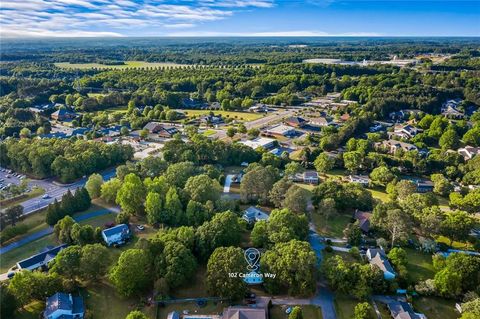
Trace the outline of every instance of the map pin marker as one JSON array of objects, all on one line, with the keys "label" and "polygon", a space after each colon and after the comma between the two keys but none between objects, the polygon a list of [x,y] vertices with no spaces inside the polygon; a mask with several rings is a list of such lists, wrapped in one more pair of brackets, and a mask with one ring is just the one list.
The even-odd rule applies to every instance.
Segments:
[{"label": "map pin marker", "polygon": [[257,264],[258,264],[260,257],[260,252],[255,248],[248,248],[244,253],[245,258],[248,264],[248,269],[251,270],[258,268]]}]

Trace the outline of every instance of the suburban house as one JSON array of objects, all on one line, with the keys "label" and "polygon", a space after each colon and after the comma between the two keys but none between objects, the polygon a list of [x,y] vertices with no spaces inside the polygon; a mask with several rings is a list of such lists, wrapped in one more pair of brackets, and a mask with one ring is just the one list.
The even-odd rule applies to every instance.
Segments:
[{"label": "suburban house", "polygon": [[293,128],[289,126],[283,124],[279,124],[271,127],[263,131],[264,134],[269,136],[271,135],[276,136],[291,137],[296,135],[297,131]]},{"label": "suburban house", "polygon": [[317,172],[315,171],[307,171],[302,174],[303,182],[309,184],[315,184],[315,185],[319,183],[319,177]]},{"label": "suburban house", "polygon": [[461,119],[465,116],[463,111],[459,110],[459,108],[458,108],[462,101],[461,99],[451,99],[453,100],[448,100],[442,105],[441,110],[441,114],[448,118]]},{"label": "suburban house", "polygon": [[251,112],[262,113],[266,113],[271,110],[266,106],[268,105],[262,104],[257,104],[247,109]]},{"label": "suburban house", "polygon": [[412,144],[399,141],[390,139],[391,140],[385,140],[380,144],[384,147],[390,152],[388,153],[395,153],[396,151],[400,149],[404,151],[408,151],[419,150],[416,146]]},{"label": "suburban house", "polygon": [[267,213],[254,206],[251,206],[245,210],[243,216],[241,217],[249,223],[254,223],[261,220],[268,220],[269,216]]},{"label": "suburban house", "polygon": [[417,188],[416,191],[420,193],[432,192],[434,187],[434,183],[429,180],[413,178],[409,178],[406,180],[409,180],[415,184]]},{"label": "suburban house", "polygon": [[21,261],[17,262],[16,266],[17,266],[18,270],[22,270],[26,269],[31,271],[43,268],[47,268],[49,263],[53,260],[60,251],[67,247],[67,244],[62,244],[64,245],[57,246],[46,250]]},{"label": "suburban house", "polygon": [[204,108],[208,106],[208,104],[202,101],[202,100],[190,98],[183,98],[182,101],[183,107],[191,109],[199,109]]},{"label": "suburban house", "polygon": [[368,175],[349,175],[348,177],[348,181],[354,183],[358,183],[365,187],[367,187],[370,183],[370,179]]},{"label": "suburban house", "polygon": [[292,116],[285,119],[284,123],[290,126],[299,128],[304,126],[307,122],[306,120],[301,117],[296,116]]},{"label": "suburban house", "polygon": [[387,308],[388,308],[393,319],[421,319],[426,318],[425,315],[419,313],[415,313],[413,309],[409,303],[401,301],[393,301],[388,303],[387,304]]},{"label": "suburban house", "polygon": [[83,319],[85,314],[84,304],[82,297],[78,296],[72,296],[72,294],[62,293],[57,293],[47,299],[46,304],[46,308],[43,314],[43,319]]},{"label": "suburban house", "polygon": [[387,258],[385,253],[383,249],[368,249],[366,253],[369,263],[373,266],[377,266],[384,274],[384,278],[387,280],[391,280],[395,279],[396,275],[395,271],[394,270]]},{"label": "suburban house", "polygon": [[130,237],[130,230],[127,224],[120,224],[113,227],[106,229],[102,231],[102,236],[107,246],[118,245],[124,244]]},{"label": "suburban house", "polygon": [[216,125],[220,124],[224,122],[221,116],[209,115],[204,115],[200,120],[201,123],[207,125]]},{"label": "suburban house", "polygon": [[241,306],[232,306],[225,309],[224,310],[222,319],[267,319],[267,310],[263,307],[253,308],[255,307]]},{"label": "suburban house", "polygon": [[150,133],[157,134],[161,137],[168,138],[172,138],[175,134],[179,133],[179,131],[175,126],[167,125],[157,122],[148,122],[144,127],[144,129],[148,130]]},{"label": "suburban house", "polygon": [[466,161],[471,159],[476,155],[480,154],[480,147],[465,146],[464,148],[460,148],[459,147],[458,152]]},{"label": "suburban house", "polygon": [[275,145],[276,141],[275,139],[267,138],[259,137],[261,138],[256,138],[252,140],[248,140],[240,142],[241,143],[253,149],[257,149],[257,148],[261,147],[265,149],[269,149],[273,147]]},{"label": "suburban house", "polygon": [[372,213],[370,212],[364,212],[357,209],[356,209],[354,213],[353,218],[357,220],[359,222],[359,226],[361,230],[365,233],[368,233],[370,229],[370,219],[372,215]]},{"label": "suburban house", "polygon": [[52,119],[58,121],[66,121],[75,119],[78,116],[77,113],[66,108],[62,108],[52,113],[51,116]]},{"label": "suburban house", "polygon": [[327,118],[325,117],[312,117],[308,119],[308,123],[313,126],[321,127],[330,125],[331,121]]},{"label": "suburban house", "polygon": [[409,139],[415,136],[419,133],[423,131],[422,130],[417,128],[416,127],[409,124],[405,125],[398,125],[394,127],[394,132],[389,135],[391,135],[406,139]]}]

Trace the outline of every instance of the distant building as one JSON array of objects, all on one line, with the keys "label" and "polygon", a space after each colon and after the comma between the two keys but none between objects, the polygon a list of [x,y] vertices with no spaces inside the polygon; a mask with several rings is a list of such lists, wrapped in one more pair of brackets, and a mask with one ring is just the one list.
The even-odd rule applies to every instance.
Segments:
[{"label": "distant building", "polygon": [[245,306],[232,306],[225,309],[223,315],[223,319],[267,319],[267,310],[262,307],[257,308]]},{"label": "distant building", "polygon": [[196,109],[204,108],[208,106],[208,104],[200,100],[191,98],[184,98],[183,100],[182,98],[182,103],[185,108]]},{"label": "distant building", "polygon": [[364,212],[357,209],[356,209],[354,214],[353,217],[355,219],[359,222],[359,226],[361,230],[365,233],[368,233],[370,230],[370,219],[372,215],[372,213],[368,212]]},{"label": "distant building", "polygon": [[319,127],[327,126],[331,124],[331,122],[328,118],[324,117],[312,117],[308,119],[308,124]]},{"label": "distant building", "polygon": [[248,140],[240,142],[240,143],[250,147],[253,149],[257,149],[257,148],[261,147],[265,149],[269,149],[273,147],[274,146],[276,141],[275,139],[268,138],[264,138],[260,137],[262,138],[257,138],[252,140]]},{"label": "distant building", "polygon": [[58,121],[67,121],[75,119],[78,115],[77,113],[66,108],[62,108],[52,113],[51,116],[52,119]]},{"label": "distant building", "polygon": [[290,126],[299,128],[304,126],[307,122],[306,120],[301,117],[296,116],[292,116],[285,119],[284,123]]},{"label": "distant building", "polygon": [[393,301],[388,303],[387,304],[387,308],[388,308],[393,319],[421,319],[426,318],[423,314],[415,313],[413,309],[410,305],[409,303],[401,301]]},{"label": "distant building", "polygon": [[476,155],[480,154],[480,147],[465,146],[464,148],[460,148],[459,147],[458,152],[466,161],[471,159]]},{"label": "distant building", "polygon": [[434,183],[429,180],[414,178],[409,178],[406,180],[409,180],[415,184],[417,188],[416,191],[420,193],[432,192],[434,187]]},{"label": "distant building", "polygon": [[348,178],[349,181],[353,183],[358,183],[365,187],[366,187],[370,184],[370,180],[369,176],[365,175],[349,175]]},{"label": "distant building", "polygon": [[262,113],[266,113],[270,111],[270,109],[264,104],[257,104],[247,109],[251,112]]},{"label": "distant building", "polygon": [[47,299],[46,304],[46,308],[43,314],[43,319],[83,319],[85,314],[84,304],[82,297],[76,296],[72,296],[72,294],[62,293],[57,293]]},{"label": "distant building", "polygon": [[462,99],[453,99],[447,101],[442,105],[441,110],[442,115],[449,118],[460,119],[464,118],[465,115],[464,112],[459,109],[459,105],[462,103]]},{"label": "distant building", "polygon": [[175,311],[168,313],[167,318],[168,319],[180,319],[180,313],[179,313]]},{"label": "distant building", "polygon": [[317,172],[315,171],[306,171],[302,174],[303,182],[309,184],[313,184],[317,185],[319,182],[319,177]]},{"label": "distant building", "polygon": [[224,122],[221,116],[209,115],[204,115],[200,120],[201,123],[208,125],[216,125],[220,124]]},{"label": "distant building", "polygon": [[409,139],[415,136],[419,133],[423,131],[422,130],[417,128],[416,127],[409,124],[405,125],[399,125],[395,126],[394,131],[391,135],[393,135],[397,136],[401,138]]},{"label": "distant building", "polygon": [[391,140],[386,140],[381,143],[382,146],[388,149],[389,153],[394,153],[398,150],[400,149],[407,152],[408,151],[419,150],[416,146],[412,144],[399,141],[390,139]]},{"label": "distant building", "polygon": [[251,224],[261,220],[268,220],[269,216],[268,214],[256,207],[251,206],[245,210],[243,215],[242,218]]},{"label": "distant building", "polygon": [[148,122],[144,127],[144,129],[148,130],[150,133],[157,134],[161,137],[166,138],[172,138],[175,134],[179,133],[179,131],[175,126],[167,125],[157,122]]},{"label": "distant building", "polygon": [[350,119],[350,115],[348,113],[344,113],[344,114],[340,116],[340,120],[344,122],[348,121]]},{"label": "distant building", "polygon": [[393,268],[387,258],[385,253],[383,249],[368,249],[366,255],[370,264],[373,266],[377,266],[384,274],[384,278],[387,280],[391,280],[395,279],[396,275],[396,274]]},{"label": "distant building", "polygon": [[16,263],[18,270],[29,270],[31,271],[39,269],[48,267],[48,265],[56,256],[60,251],[67,247],[67,244],[62,245],[47,249],[43,252],[39,253]]},{"label": "distant building", "polygon": [[113,227],[106,229],[102,231],[102,236],[107,246],[118,245],[124,244],[130,237],[131,236],[129,227],[125,224],[120,224]]},{"label": "distant building", "polygon": [[264,134],[269,135],[278,136],[289,137],[293,136],[297,134],[297,131],[293,128],[289,126],[282,124],[272,126],[264,131]]}]

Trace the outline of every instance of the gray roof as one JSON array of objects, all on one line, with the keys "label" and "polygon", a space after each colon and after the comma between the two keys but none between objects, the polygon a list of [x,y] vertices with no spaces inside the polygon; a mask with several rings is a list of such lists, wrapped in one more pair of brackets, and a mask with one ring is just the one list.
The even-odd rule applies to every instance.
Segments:
[{"label": "gray roof", "polygon": [[67,243],[59,246],[47,250],[38,254],[32,256],[17,263],[20,268],[28,268],[37,264],[41,262],[43,262],[47,263],[56,257],[57,254],[63,249],[67,247]]},{"label": "gray roof", "polygon": [[[74,314],[84,313],[84,309],[83,298],[76,296],[74,297],[69,294],[60,292],[53,295],[47,299],[45,312],[44,313],[45,317],[49,316],[58,310],[65,310],[70,312]],[[64,318],[69,318],[68,316]]]},{"label": "gray roof", "polygon": [[231,306],[225,310],[223,317],[223,319],[266,319],[267,317],[266,310],[263,308],[254,308],[239,306]]},{"label": "gray roof", "polygon": [[409,303],[400,301],[394,301],[389,303],[388,302],[387,306],[393,318],[398,319],[420,319],[420,315],[419,317],[413,310]]},{"label": "gray roof", "polygon": [[120,224],[113,227],[106,229],[102,231],[107,238],[116,234],[124,233],[127,234],[129,233],[129,229],[128,225],[124,224]]}]

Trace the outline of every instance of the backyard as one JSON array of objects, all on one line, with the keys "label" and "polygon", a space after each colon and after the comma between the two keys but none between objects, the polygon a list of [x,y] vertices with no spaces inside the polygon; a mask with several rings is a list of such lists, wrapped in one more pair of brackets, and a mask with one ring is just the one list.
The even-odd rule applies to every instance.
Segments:
[{"label": "backyard", "polygon": [[212,112],[216,115],[220,115],[225,118],[231,118],[246,121],[252,121],[260,118],[264,115],[257,113],[244,112],[228,111],[221,111],[213,110],[215,111],[207,110],[184,110],[183,112],[189,117],[196,117],[210,114],[210,112]]},{"label": "backyard", "polygon": [[[335,306],[338,319],[349,319],[353,318],[354,313],[354,309],[357,304],[361,302],[349,296],[343,295],[336,295],[335,300]],[[376,316],[372,305],[371,318],[375,318]]]},{"label": "backyard", "polygon": [[[312,305],[303,305],[301,306],[302,310],[303,318],[308,319],[306,318],[313,319],[322,319],[322,315],[321,310],[320,308]],[[293,306],[284,306],[274,305],[274,306],[270,308],[269,314],[270,314],[269,318],[272,319],[286,319],[288,318],[288,314],[286,314],[286,309],[289,307],[295,307]]]},{"label": "backyard", "polygon": [[343,238],[343,231],[346,227],[351,221],[353,215],[346,213],[339,213],[329,217],[328,221],[326,221],[324,216],[318,212],[313,212],[311,215],[314,224],[318,233],[323,236],[330,237]]}]

